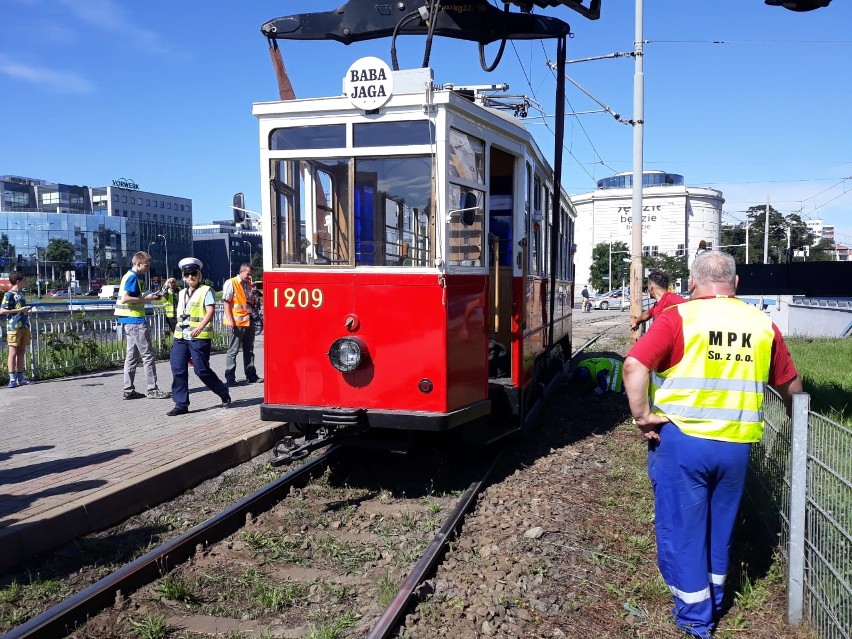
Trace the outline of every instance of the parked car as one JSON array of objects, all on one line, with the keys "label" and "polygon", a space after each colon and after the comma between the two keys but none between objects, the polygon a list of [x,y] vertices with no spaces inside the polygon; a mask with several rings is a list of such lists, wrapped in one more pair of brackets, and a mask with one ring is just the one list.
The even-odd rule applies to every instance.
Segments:
[{"label": "parked car", "polygon": [[68,297],[69,293],[67,289],[56,289],[51,292],[48,292],[48,295],[52,297]]},{"label": "parked car", "polygon": [[99,295],[101,289],[99,288],[90,288],[85,295],[88,296],[95,296]]}]

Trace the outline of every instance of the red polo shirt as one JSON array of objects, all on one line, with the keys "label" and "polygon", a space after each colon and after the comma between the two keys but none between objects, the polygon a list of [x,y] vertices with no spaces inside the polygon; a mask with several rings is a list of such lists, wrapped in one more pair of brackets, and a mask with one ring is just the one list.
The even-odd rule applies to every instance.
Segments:
[{"label": "red polo shirt", "polygon": [[672,292],[666,291],[662,297],[651,307],[648,309],[648,313],[651,319],[655,319],[663,310],[669,307],[686,302],[684,298]]}]

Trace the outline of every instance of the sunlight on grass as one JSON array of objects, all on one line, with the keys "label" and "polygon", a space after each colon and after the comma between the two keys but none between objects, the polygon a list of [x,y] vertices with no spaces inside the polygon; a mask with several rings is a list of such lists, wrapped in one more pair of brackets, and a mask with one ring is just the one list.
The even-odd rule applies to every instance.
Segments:
[{"label": "sunlight on grass", "polygon": [[852,340],[841,338],[809,338],[791,337],[785,339],[789,347],[797,368],[803,379],[805,391],[811,395],[811,410],[844,424],[852,425],[852,404],[849,399],[852,395],[852,369],[847,364],[852,358]]}]

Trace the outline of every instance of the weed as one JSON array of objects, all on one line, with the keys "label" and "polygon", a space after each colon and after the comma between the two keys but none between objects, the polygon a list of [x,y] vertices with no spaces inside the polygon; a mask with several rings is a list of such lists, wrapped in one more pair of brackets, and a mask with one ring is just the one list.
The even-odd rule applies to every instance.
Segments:
[{"label": "weed", "polygon": [[324,591],[334,598],[337,603],[344,601],[353,597],[355,593],[350,587],[328,580],[324,580],[321,585]]},{"label": "weed", "polygon": [[341,617],[329,624],[317,628],[312,626],[307,635],[307,639],[337,639],[345,629],[352,627],[356,624],[359,618],[357,614],[351,612],[347,612]]},{"label": "weed", "polygon": [[398,586],[396,582],[390,578],[389,574],[386,574],[379,579],[378,584],[379,591],[378,596],[378,603],[383,608],[387,608],[393,600],[398,590]]},{"label": "weed", "polygon": [[167,636],[168,630],[164,615],[160,614],[154,615],[148,614],[140,619],[130,619],[131,632],[141,639],[163,639]]},{"label": "weed", "polygon": [[442,510],[442,506],[428,497],[421,498],[421,503],[426,507],[429,513],[433,515],[438,514]]},{"label": "weed", "polygon": [[648,551],[653,550],[655,543],[650,535],[628,535],[626,540],[630,547],[638,551]]},{"label": "weed", "polygon": [[155,592],[159,595],[173,601],[180,601],[189,604],[197,603],[197,598],[189,586],[179,577],[171,576],[161,579],[155,588]]},{"label": "weed", "polygon": [[740,588],[735,594],[735,603],[744,611],[757,611],[763,606],[769,597],[769,593],[765,584],[758,582],[753,582],[747,573],[747,566],[744,564],[742,568],[742,579]]}]

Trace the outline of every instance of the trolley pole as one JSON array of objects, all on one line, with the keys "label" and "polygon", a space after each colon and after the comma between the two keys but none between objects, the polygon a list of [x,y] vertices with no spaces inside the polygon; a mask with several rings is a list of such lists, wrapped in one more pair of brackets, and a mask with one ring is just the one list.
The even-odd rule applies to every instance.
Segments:
[{"label": "trolley pole", "polygon": [[[644,83],[643,0],[635,0],[635,34],[634,51],[635,55],[633,137],[632,222],[631,268],[630,287],[630,315],[635,316],[641,315],[643,273],[642,262],[642,212],[644,117]],[[641,331],[633,331],[632,336],[633,342],[638,339]]]}]

